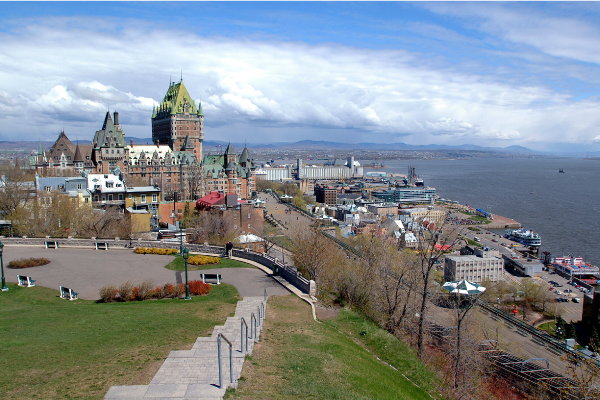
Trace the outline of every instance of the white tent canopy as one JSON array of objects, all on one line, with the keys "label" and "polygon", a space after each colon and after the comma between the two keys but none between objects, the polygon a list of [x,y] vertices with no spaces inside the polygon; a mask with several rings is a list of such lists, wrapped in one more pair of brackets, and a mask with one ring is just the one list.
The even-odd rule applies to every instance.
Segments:
[{"label": "white tent canopy", "polygon": [[452,282],[446,282],[442,287],[453,294],[470,295],[475,295],[483,293],[486,289],[486,288],[476,283],[472,283],[464,279],[463,280]]}]

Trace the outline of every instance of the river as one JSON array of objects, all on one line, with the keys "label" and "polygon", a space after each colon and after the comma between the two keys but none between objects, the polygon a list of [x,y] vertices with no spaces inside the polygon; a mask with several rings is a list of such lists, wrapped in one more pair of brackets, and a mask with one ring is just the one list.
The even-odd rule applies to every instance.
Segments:
[{"label": "river", "polygon": [[[600,266],[600,179],[600,161],[579,159],[501,158],[472,158],[457,160],[420,160],[414,161],[380,160],[387,168],[371,170],[407,174],[408,166],[415,165],[417,174],[425,181],[426,186],[435,187],[440,197],[458,201],[487,211],[489,206],[492,213],[511,218],[521,223],[523,227],[533,230],[541,235],[543,251],[548,251],[555,256],[565,255],[582,256],[589,262]],[[360,161],[367,164],[374,161]],[[558,173],[562,167],[565,173]]]}]

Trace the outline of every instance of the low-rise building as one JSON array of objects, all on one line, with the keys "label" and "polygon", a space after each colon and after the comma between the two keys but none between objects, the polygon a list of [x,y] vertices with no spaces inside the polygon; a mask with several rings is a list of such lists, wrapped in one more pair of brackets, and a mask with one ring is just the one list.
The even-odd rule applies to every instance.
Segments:
[{"label": "low-rise building", "polygon": [[335,187],[322,185],[315,185],[314,190],[315,197],[317,203],[332,205],[337,205],[337,190]]},{"label": "low-rise building", "polygon": [[87,186],[92,195],[93,206],[119,206],[123,207],[125,204],[125,187],[124,183],[119,176],[112,174],[88,174],[87,179]]},{"label": "low-rise building", "polygon": [[383,199],[390,202],[424,204],[424,203],[433,204],[436,198],[436,189],[427,187],[408,187],[402,188],[403,187],[377,192],[372,192],[373,196]]},{"label": "low-rise building", "polygon": [[391,215],[395,217],[398,213],[398,203],[380,203],[378,204],[371,204],[367,205],[367,209],[369,213],[376,215],[384,216]]},{"label": "low-rise building", "polygon": [[446,212],[444,211],[427,208],[410,208],[408,209],[400,209],[399,211],[400,215],[404,215],[410,217],[414,221],[424,221],[426,220],[439,226],[443,224],[446,218]]},{"label": "low-rise building", "polygon": [[132,224],[132,230],[135,232],[146,231],[158,229],[159,217],[159,207],[161,200],[161,191],[159,187],[155,186],[142,186],[138,187],[130,187],[126,188],[126,194],[125,205],[127,212],[131,214]]},{"label": "low-rise building", "polygon": [[446,256],[444,272],[444,279],[447,281],[455,281],[464,279],[476,283],[480,283],[485,279],[495,282],[502,280],[504,273],[504,261],[498,250],[493,250],[485,248],[475,248],[473,255],[454,255]]}]

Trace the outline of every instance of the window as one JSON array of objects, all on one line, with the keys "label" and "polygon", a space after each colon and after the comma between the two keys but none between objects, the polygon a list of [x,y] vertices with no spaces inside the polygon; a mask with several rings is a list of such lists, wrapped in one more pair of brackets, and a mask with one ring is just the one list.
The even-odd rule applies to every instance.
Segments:
[{"label": "window", "polygon": [[152,202],[157,202],[157,194],[152,194]]},{"label": "window", "polygon": [[141,196],[141,202],[144,203],[146,202],[146,196],[147,195],[143,194]]},{"label": "window", "polygon": [[94,201],[97,201],[95,202],[99,201],[99,196],[97,195],[94,196]]},{"label": "window", "polygon": [[114,195],[110,194],[108,196],[108,201],[112,201],[113,200],[113,196]]},{"label": "window", "polygon": [[84,200],[85,203],[88,203],[89,202],[89,198],[86,197]]},{"label": "window", "polygon": [[106,200],[106,195],[102,195],[102,202],[105,202]]},{"label": "window", "polygon": [[118,200],[123,200],[123,194],[119,194],[118,196]]},{"label": "window", "polygon": [[77,184],[77,189],[80,190],[82,189],[82,184]]},{"label": "window", "polygon": [[132,194],[129,194],[129,199],[132,199]]}]

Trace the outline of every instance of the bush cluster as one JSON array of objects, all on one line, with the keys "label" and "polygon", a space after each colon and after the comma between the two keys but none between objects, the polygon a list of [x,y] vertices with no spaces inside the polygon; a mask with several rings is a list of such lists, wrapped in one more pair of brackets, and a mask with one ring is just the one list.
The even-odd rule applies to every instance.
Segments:
[{"label": "bush cluster", "polygon": [[49,264],[50,260],[43,258],[31,258],[27,259],[22,259],[10,261],[7,267],[13,269],[18,269],[34,267]]},{"label": "bush cluster", "polygon": [[194,256],[190,256],[188,259],[188,264],[193,265],[207,265],[220,264],[222,260],[218,257],[206,256],[200,255],[196,255]]},{"label": "bush cluster", "polygon": [[171,249],[153,248],[149,248],[137,247],[139,248],[135,248],[134,253],[139,254],[147,254],[166,255],[170,255],[177,254],[180,252],[176,249]]},{"label": "bush cluster", "polygon": [[[114,285],[107,285],[101,288],[99,292],[101,302],[112,302],[119,301],[123,302],[132,301],[141,301],[151,299],[177,298],[185,295],[185,283],[175,284],[168,283],[162,286],[154,286],[153,282],[149,281],[145,281],[135,287],[130,281],[121,284],[118,288]],[[210,285],[204,283],[200,280],[189,281],[189,289],[191,295],[205,295],[209,293],[211,289]]]}]

